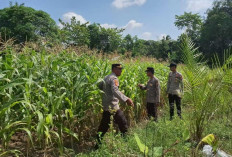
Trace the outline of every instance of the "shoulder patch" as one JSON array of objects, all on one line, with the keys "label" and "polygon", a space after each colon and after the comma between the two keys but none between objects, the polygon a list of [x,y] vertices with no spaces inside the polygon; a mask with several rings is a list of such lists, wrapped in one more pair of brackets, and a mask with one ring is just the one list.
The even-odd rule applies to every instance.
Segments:
[{"label": "shoulder patch", "polygon": [[117,86],[118,88],[119,84],[119,83],[117,79],[114,80],[115,86]]}]

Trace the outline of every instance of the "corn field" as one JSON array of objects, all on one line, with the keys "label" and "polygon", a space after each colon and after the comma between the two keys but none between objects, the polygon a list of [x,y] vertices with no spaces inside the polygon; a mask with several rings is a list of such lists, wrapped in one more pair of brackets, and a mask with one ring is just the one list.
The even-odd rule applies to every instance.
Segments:
[{"label": "corn field", "polygon": [[[167,78],[169,71],[166,63],[161,64],[156,62],[152,59],[137,58],[137,59],[126,58],[121,56],[117,57],[101,56],[94,53],[78,53],[74,50],[60,50],[56,53],[43,49],[38,50],[25,46],[19,53],[11,46],[5,46],[1,50],[0,67],[0,156],[8,156],[9,154],[17,156],[27,156],[32,154],[36,151],[39,156],[48,156],[48,154],[55,156],[65,155],[69,150],[81,151],[82,145],[87,139],[91,141],[95,135],[100,121],[102,111],[101,102],[101,96],[102,92],[97,88],[97,84],[107,75],[111,73],[111,63],[123,63],[124,69],[120,81],[120,90],[133,100],[135,104],[135,108],[130,108],[123,104],[121,106],[129,122],[132,127],[146,117],[145,108],[145,94],[136,86],[140,83],[146,83],[148,79],[144,72],[146,68],[151,66],[155,68],[155,75],[159,78],[162,90],[161,101],[162,105],[167,106],[167,100],[165,92]],[[185,39],[182,46],[184,65],[180,69],[184,76],[185,89],[184,104],[189,108],[191,113],[186,116],[189,120],[188,128],[189,140],[199,142],[203,136],[205,126],[209,124],[212,119],[217,118],[222,120],[226,118],[226,124],[231,122],[231,76],[231,55],[226,56],[224,65],[219,65],[216,56],[214,70],[209,69],[204,63],[199,64],[198,56],[192,42]]]},{"label": "corn field", "polygon": [[137,84],[141,82],[145,83],[147,79],[144,73],[144,69],[148,66],[154,66],[161,81],[165,81],[168,70],[164,65],[145,62],[141,64],[139,60],[128,61],[128,63],[119,60],[99,58],[92,54],[85,54],[79,55],[74,52],[63,51],[58,53],[51,53],[43,51],[38,52],[25,46],[21,53],[14,52],[14,49],[10,47],[1,50],[0,67],[0,100],[0,133],[1,151],[6,152],[11,149],[10,153],[19,151],[17,150],[12,150],[12,143],[17,142],[21,142],[20,146],[25,148],[23,153],[30,154],[33,149],[40,150],[44,150],[45,155],[50,148],[58,148],[58,154],[63,154],[64,150],[64,146],[75,149],[80,149],[76,146],[78,142],[94,135],[99,124],[100,115],[102,111],[101,106],[101,92],[97,87],[98,82],[111,72],[111,63],[120,62],[125,66],[120,82],[121,84],[120,88],[125,94],[133,99],[137,103],[133,112],[122,103],[122,108],[125,108],[131,125],[140,120],[143,115],[141,108],[143,102],[144,94],[137,88]]}]

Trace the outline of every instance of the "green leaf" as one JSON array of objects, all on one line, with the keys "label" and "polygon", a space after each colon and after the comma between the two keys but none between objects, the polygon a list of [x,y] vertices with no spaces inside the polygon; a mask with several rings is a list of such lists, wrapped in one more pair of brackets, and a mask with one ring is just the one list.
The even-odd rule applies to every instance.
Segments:
[{"label": "green leaf", "polygon": [[208,135],[201,140],[198,145],[196,149],[197,151],[199,148],[199,147],[202,143],[203,142],[208,144],[213,147],[213,151],[215,152],[217,150],[218,146],[218,141],[213,134],[210,134]]},{"label": "green leaf", "polygon": [[153,157],[159,157],[163,155],[163,147],[154,147],[153,150]]},{"label": "green leaf", "polygon": [[43,87],[44,94],[45,92],[47,95],[47,91],[48,92],[46,87]]},{"label": "green leaf", "polygon": [[53,121],[52,114],[48,114],[46,117],[46,123],[48,124],[52,124],[53,126]]},{"label": "green leaf", "polygon": [[213,146],[213,144],[215,140],[215,136],[212,134],[210,134],[208,135],[201,140],[201,141],[206,143],[212,146]]},{"label": "green leaf", "polygon": [[21,154],[23,153],[18,150],[10,150],[8,151],[4,151],[4,152],[0,154],[0,157],[6,157],[6,155],[14,154],[16,157],[19,157],[19,154],[23,155]]},{"label": "green leaf", "polygon": [[139,146],[140,151],[146,155],[147,157],[148,151],[148,147],[141,143],[141,142],[137,134],[135,132],[134,136],[138,146]]},{"label": "green leaf", "polygon": [[190,133],[188,129],[185,129],[184,133],[183,131],[183,140],[185,141],[189,139],[190,137]]},{"label": "green leaf", "polygon": [[4,91],[2,90],[8,89],[12,87],[18,86],[24,84],[24,82],[20,83],[15,82],[11,82],[11,83],[5,85],[1,87],[0,88],[0,92]]},{"label": "green leaf", "polygon": [[66,109],[65,112],[66,117],[68,118],[70,118],[68,117],[73,118],[73,113],[71,109]]},{"label": "green leaf", "polygon": [[77,140],[78,140],[78,135],[70,130],[71,129],[65,128],[64,127],[64,132],[72,136],[73,137]]},{"label": "green leaf", "polygon": [[45,140],[48,145],[49,141],[51,142],[51,137],[49,129],[46,125],[43,125],[43,126],[45,129],[44,134],[45,132],[46,137],[45,135],[46,139]]},{"label": "green leaf", "polygon": [[31,131],[29,129],[25,128],[20,128],[17,130],[22,130],[26,132],[29,137],[32,144],[33,146],[34,144],[33,143],[33,139],[31,133]]},{"label": "green leaf", "polygon": [[39,120],[38,119],[37,129],[37,133],[40,139],[40,137],[41,137],[43,133],[43,129],[44,119],[42,118],[44,118],[42,113],[39,111],[37,111],[38,118]]}]

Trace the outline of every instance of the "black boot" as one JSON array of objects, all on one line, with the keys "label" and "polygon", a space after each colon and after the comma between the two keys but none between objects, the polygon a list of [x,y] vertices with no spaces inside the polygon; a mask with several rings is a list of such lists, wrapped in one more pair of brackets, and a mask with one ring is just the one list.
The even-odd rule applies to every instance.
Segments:
[{"label": "black boot", "polygon": [[101,141],[102,141],[104,134],[105,133],[98,133],[96,138],[97,142],[94,148],[95,150],[99,149],[99,148],[102,143]]}]

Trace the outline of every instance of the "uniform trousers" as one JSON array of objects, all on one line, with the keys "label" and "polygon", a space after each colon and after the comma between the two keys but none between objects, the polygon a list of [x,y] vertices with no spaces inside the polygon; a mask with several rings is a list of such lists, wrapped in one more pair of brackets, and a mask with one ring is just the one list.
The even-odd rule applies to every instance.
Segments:
[{"label": "uniform trousers", "polygon": [[98,131],[97,141],[100,145],[101,143],[101,141],[103,137],[108,130],[110,125],[111,120],[110,118],[113,114],[113,119],[114,123],[116,123],[119,127],[120,130],[123,136],[128,130],[128,126],[126,118],[123,113],[120,109],[115,112],[117,113],[112,113],[108,111],[104,111],[103,114],[103,115]]},{"label": "uniform trousers", "polygon": [[150,120],[152,116],[156,122],[158,118],[157,111],[157,105],[155,103],[151,103],[147,102],[147,113]]},{"label": "uniform trousers", "polygon": [[181,118],[181,98],[179,96],[170,94],[168,96],[169,100],[170,110],[170,120],[172,120],[174,115],[174,103],[176,103],[177,113],[180,118]]}]

